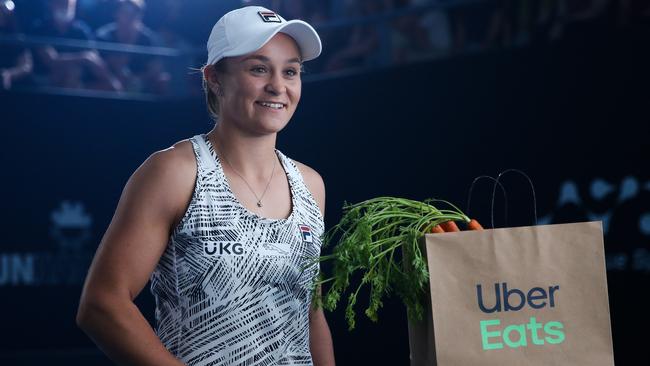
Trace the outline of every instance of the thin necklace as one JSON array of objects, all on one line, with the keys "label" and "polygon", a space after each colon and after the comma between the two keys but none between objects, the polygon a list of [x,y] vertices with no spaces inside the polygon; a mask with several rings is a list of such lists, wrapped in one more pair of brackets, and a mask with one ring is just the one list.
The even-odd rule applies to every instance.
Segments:
[{"label": "thin necklace", "polygon": [[237,172],[229,161],[225,153],[222,150],[222,154],[226,162],[235,173],[242,179],[249,189],[254,195],[258,201],[256,203],[259,208],[263,207],[262,200],[269,187],[272,180],[277,163],[277,159],[274,159],[274,162],[271,175],[263,192],[261,196],[258,196],[251,186],[244,178],[239,172]]}]

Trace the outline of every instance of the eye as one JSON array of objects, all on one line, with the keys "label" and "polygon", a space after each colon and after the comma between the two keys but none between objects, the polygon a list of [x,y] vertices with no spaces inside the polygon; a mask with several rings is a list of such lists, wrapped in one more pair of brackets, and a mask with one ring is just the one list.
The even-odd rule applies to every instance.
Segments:
[{"label": "eye", "polygon": [[253,66],[255,67],[251,68],[251,71],[258,73],[262,73],[266,72],[266,68],[263,66]]},{"label": "eye", "polygon": [[296,70],[294,69],[289,69],[287,70],[286,71],[287,75],[292,76],[292,77],[297,75],[298,74]]}]

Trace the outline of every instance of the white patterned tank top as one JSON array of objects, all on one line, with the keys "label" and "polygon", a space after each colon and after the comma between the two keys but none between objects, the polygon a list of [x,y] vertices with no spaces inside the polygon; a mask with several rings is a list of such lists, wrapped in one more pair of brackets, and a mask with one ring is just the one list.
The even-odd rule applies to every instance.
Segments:
[{"label": "white patterned tank top", "polygon": [[294,162],[279,151],[275,150],[287,175],[292,197],[292,211],[287,219],[270,219],[261,217],[246,209],[238,200],[230,188],[219,159],[204,133],[190,138],[197,161],[197,177],[191,201],[184,215],[170,237],[168,244],[151,277],[151,290],[156,302],[156,333],[168,350],[187,365],[312,365],[309,343],[309,313],[314,278],[320,269],[311,260],[319,255],[324,224],[321,212]]}]

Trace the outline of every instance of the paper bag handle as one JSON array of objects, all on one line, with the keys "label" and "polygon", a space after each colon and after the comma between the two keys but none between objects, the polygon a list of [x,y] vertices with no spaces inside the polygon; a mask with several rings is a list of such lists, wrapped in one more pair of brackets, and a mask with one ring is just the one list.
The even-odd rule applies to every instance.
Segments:
[{"label": "paper bag handle", "polygon": [[[498,184],[503,192],[505,204],[504,215],[504,222],[507,222],[507,196],[506,191],[502,184],[498,180],[491,176],[486,175],[482,175],[475,178],[474,179],[469,189],[468,193],[466,214],[470,215],[471,200],[473,188],[478,181],[482,179],[491,179],[494,183],[494,187],[495,189]],[[494,229],[494,220],[493,215],[494,207],[493,209],[494,197],[494,190],[493,192],[492,202],[491,219],[491,224]]]},{"label": "paper bag handle", "polygon": [[522,171],[518,169],[510,168],[500,173],[497,177],[495,183],[493,187],[492,199],[491,208],[491,221],[493,229],[494,227],[493,215],[494,213],[494,204],[496,189],[496,185],[499,184],[503,188],[499,181],[504,174],[511,172],[516,172],[524,176],[528,181],[531,188],[532,195],[533,201],[533,205],[534,223],[536,226],[538,222],[537,217],[537,213],[536,196],[534,186],[529,176]]}]

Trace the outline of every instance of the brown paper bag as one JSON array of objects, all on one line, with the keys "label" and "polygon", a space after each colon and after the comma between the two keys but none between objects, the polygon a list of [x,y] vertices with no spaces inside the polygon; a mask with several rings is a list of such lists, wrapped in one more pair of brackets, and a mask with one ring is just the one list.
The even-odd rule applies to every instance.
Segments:
[{"label": "brown paper bag", "polygon": [[430,274],[431,310],[428,321],[409,324],[412,365],[436,365],[440,366],[461,365],[614,365],[605,268],[602,223],[592,222],[493,229],[479,231],[467,231],[425,235],[424,240]]}]

